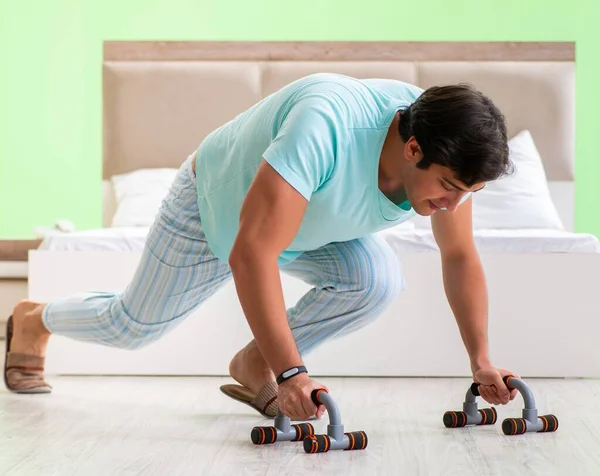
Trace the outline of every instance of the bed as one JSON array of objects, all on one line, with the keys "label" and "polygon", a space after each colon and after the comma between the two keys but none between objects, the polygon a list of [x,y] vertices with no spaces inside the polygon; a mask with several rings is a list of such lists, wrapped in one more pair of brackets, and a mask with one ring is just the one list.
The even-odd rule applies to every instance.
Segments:
[{"label": "bed", "polygon": [[[104,44],[103,83],[104,126],[103,157],[103,228],[48,236],[29,257],[29,298],[44,301],[87,290],[122,291],[135,270],[153,213],[174,172],[210,131],[286,83],[313,72],[328,71],[362,78],[377,77],[398,79],[425,87],[442,83],[470,82],[490,96],[506,115],[512,152],[522,165],[513,181],[498,181],[474,205],[474,233],[488,280],[490,304],[490,345],[493,361],[526,377],[587,377],[600,375],[600,357],[596,342],[600,324],[595,295],[600,274],[600,244],[596,236],[574,232],[575,64],[573,43],[389,43],[149,42],[114,42]],[[376,322],[356,333],[327,343],[306,357],[306,364],[315,376],[469,376],[468,359],[443,289],[439,254],[428,219],[420,218],[381,233],[398,255],[408,287]],[[252,336],[230,282],[162,340],[135,352],[104,347],[54,336],[47,351],[48,373],[72,374],[161,375],[226,375],[230,359]],[[304,283],[282,273],[286,303],[291,306],[309,287]],[[346,358],[358,351],[361,358]]]}]

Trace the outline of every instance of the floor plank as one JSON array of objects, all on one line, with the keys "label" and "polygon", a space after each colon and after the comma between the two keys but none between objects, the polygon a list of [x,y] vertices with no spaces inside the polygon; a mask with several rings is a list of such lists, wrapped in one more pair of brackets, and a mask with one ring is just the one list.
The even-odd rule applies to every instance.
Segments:
[{"label": "floor plank", "polygon": [[[250,442],[252,426],[273,424],[248,408],[223,396],[218,386],[232,381],[226,378],[156,377],[53,377],[54,392],[50,395],[16,395],[0,390],[0,474],[13,475],[199,475],[248,475],[287,476],[312,474],[377,475],[520,475],[600,475],[600,380],[526,380],[533,390],[540,414],[555,413],[559,419],[559,432],[508,437],[502,434],[500,423],[507,417],[520,417],[523,403],[520,396],[509,405],[498,407],[498,422],[495,426],[445,429],[441,417],[446,410],[460,410],[469,381],[464,379],[368,379],[322,378],[339,406],[346,431],[365,430],[370,442],[366,451],[337,451],[314,455],[305,454],[300,443],[288,442],[259,447]],[[328,421],[327,417],[314,423],[318,433],[325,433]]]}]

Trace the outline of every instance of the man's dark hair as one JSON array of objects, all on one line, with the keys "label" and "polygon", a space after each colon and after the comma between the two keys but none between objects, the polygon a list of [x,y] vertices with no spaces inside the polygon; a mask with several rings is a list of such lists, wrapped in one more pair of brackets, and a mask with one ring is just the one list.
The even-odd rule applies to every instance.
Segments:
[{"label": "man's dark hair", "polygon": [[400,116],[399,133],[405,142],[414,136],[422,151],[424,157],[416,164],[419,169],[428,169],[431,164],[437,164],[450,168],[454,173],[456,178],[469,187],[477,183],[492,181],[512,172],[512,165],[509,158],[505,120],[503,115],[490,99],[467,83],[457,85],[437,86],[426,89]]}]

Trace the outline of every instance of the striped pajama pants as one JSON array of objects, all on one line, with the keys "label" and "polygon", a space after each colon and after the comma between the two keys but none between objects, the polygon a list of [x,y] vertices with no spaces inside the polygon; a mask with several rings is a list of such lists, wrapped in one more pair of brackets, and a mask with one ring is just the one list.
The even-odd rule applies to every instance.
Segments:
[{"label": "striped pajama pants", "polygon": [[[228,263],[218,259],[209,247],[203,232],[197,204],[195,177],[192,167],[193,154],[181,167],[149,232],[139,265],[130,283],[122,292],[114,293],[93,292],[77,294],[50,302],[43,309],[43,322],[50,332],[71,338],[124,349],[135,349],[148,345],[179,324],[232,277]],[[375,319],[405,286],[398,261],[384,240],[375,235],[347,242],[333,243],[316,250],[306,252],[290,264],[281,267],[281,271],[298,278],[313,286],[294,306],[287,310],[288,321],[301,355],[305,355],[324,341],[357,330]]]}]

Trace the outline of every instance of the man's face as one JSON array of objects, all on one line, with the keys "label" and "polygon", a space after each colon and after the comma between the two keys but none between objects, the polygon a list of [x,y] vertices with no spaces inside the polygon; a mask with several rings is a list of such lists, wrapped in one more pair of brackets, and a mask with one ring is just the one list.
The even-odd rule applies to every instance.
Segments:
[{"label": "man's face", "polygon": [[405,178],[404,188],[409,202],[417,214],[424,216],[429,216],[443,209],[453,213],[469,191],[474,193],[484,187],[485,183],[479,183],[469,187],[455,178],[451,169],[433,163],[427,170],[419,169],[416,164],[422,156],[420,150],[413,150],[413,160],[409,160],[404,174]]}]

